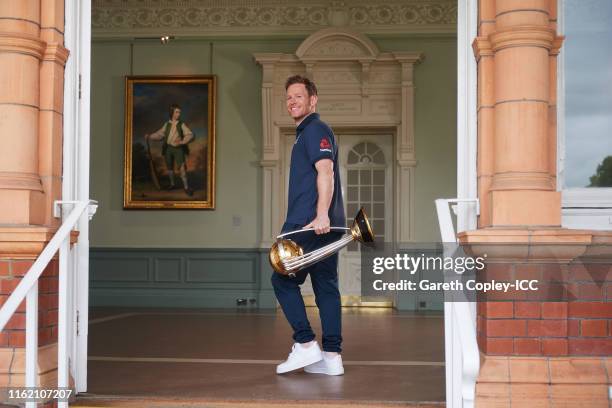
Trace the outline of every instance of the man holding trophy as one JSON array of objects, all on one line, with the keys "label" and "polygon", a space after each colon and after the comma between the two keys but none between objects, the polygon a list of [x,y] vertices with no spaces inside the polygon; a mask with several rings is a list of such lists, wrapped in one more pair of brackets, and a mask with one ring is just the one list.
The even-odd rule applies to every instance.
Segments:
[{"label": "man holding trophy", "polygon": [[[315,110],[318,98],[315,84],[307,78],[297,75],[286,80],[286,107],[296,126],[296,139],[292,150],[291,159],[287,217],[283,227],[283,233],[307,229],[314,231],[295,234],[293,240],[306,252],[315,251],[338,240],[343,234],[332,230],[336,227],[345,227],[346,223],[344,212],[338,164],[338,148],[331,128],[321,120]],[[341,302],[338,287],[338,253],[334,252],[323,259],[294,273],[285,274],[273,273],[272,282],[275,293],[284,313],[294,332],[293,337],[295,343],[287,360],[276,367],[278,375],[303,368],[306,372],[341,376],[344,372],[341,356]],[[321,351],[308,320],[300,288],[308,273],[310,275],[323,330]]]}]

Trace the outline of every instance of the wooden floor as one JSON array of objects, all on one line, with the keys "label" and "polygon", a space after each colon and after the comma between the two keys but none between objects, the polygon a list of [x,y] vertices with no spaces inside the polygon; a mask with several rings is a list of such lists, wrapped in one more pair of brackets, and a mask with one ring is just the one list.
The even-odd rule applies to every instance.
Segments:
[{"label": "wooden floor", "polygon": [[[286,358],[292,344],[290,327],[281,312],[273,311],[255,311],[156,309],[96,309],[90,313],[89,344],[88,393],[78,399],[84,403],[120,398],[136,399],[143,398],[181,401],[255,404],[254,406],[275,406],[279,403],[286,408],[292,403],[358,405],[380,406],[394,403],[404,406],[427,402],[437,406],[445,399],[443,317],[439,314],[422,315],[398,313],[388,309],[363,309],[345,308],[343,314],[343,359],[345,363],[345,375],[338,377],[308,374],[301,371],[280,376],[275,374],[275,365]],[[320,341],[320,325],[316,308],[308,308],[311,323]],[[181,406],[168,403],[150,406]]]}]

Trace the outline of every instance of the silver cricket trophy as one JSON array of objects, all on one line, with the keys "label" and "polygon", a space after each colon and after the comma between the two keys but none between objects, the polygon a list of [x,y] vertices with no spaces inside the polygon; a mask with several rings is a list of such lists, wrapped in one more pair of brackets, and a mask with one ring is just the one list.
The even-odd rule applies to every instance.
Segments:
[{"label": "silver cricket trophy", "polygon": [[276,241],[272,246],[269,253],[269,260],[271,265],[275,272],[285,276],[295,277],[296,272],[332,255],[353,241],[358,241],[362,243],[369,243],[373,242],[375,236],[363,207],[358,212],[351,227],[331,227],[331,230],[340,230],[351,233],[337,241],[329,244],[321,248],[305,254],[302,248],[295,242],[290,239],[284,238],[291,235],[313,230],[313,228],[302,229],[285,233],[278,236]]}]

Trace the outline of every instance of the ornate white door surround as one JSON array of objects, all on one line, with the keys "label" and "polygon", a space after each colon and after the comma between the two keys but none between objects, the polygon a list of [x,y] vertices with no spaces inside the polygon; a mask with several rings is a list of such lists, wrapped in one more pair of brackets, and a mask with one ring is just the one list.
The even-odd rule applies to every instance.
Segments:
[{"label": "ornate white door surround", "polygon": [[394,242],[411,242],[414,238],[414,169],[417,163],[414,146],[414,95],[413,68],[424,56],[418,52],[403,52],[381,53],[373,42],[364,35],[342,28],[327,28],[310,35],[298,48],[294,54],[260,53],[254,55],[255,59],[263,67],[262,91],[263,147],[261,164],[263,171],[262,233],[260,247],[269,248],[282,226],[286,210],[286,190],[283,174],[285,167],[282,151],[281,134],[294,132],[294,125],[285,108],[285,81],[290,75],[301,74],[315,80],[319,93],[318,111],[324,120],[334,128],[336,133],[368,130],[373,134],[392,134],[394,138],[394,234]]}]

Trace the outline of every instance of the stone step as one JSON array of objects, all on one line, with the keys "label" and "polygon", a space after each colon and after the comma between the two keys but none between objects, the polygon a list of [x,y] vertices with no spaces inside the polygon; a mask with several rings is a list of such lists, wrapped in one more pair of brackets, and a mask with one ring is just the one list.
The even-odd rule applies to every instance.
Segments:
[{"label": "stone step", "polygon": [[446,403],[440,402],[391,402],[377,401],[369,402],[344,400],[340,401],[294,401],[272,400],[246,401],[221,401],[194,399],[187,400],[147,398],[143,399],[133,398],[125,399],[119,398],[79,397],[76,402],[70,404],[71,407],[88,408],[307,408],[388,408],[444,408]]}]

